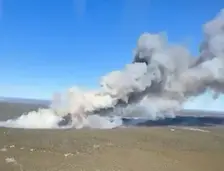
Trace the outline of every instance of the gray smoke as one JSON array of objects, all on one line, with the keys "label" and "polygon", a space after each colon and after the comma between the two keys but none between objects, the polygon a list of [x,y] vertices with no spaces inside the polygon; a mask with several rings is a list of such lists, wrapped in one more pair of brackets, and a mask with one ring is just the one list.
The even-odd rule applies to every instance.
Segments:
[{"label": "gray smoke", "polygon": [[217,91],[223,91],[224,87],[224,10],[222,10],[214,19],[208,22],[203,26],[204,38],[199,48],[200,54],[198,58],[192,57],[189,51],[186,47],[180,45],[170,44],[166,36],[161,33],[157,34],[143,33],[138,40],[134,54],[134,58],[131,64],[127,64],[122,70],[112,72],[102,77],[100,84],[101,88],[95,91],[84,91],[76,87],[69,89],[65,95],[57,96],[52,104],[52,109],[59,115],[65,116],[68,112],[74,116],[83,116],[95,113],[105,115],[115,115],[130,116],[138,114],[136,110],[145,115],[156,116],[160,113],[165,112],[170,112],[180,110],[182,104],[188,97],[197,95],[209,88],[215,89]]}]

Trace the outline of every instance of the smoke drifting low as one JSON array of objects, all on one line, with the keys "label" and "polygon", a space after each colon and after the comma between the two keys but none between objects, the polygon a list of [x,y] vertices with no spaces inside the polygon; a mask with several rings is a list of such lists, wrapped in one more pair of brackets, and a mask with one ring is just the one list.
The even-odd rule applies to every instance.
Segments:
[{"label": "smoke drifting low", "polygon": [[[101,89],[93,91],[84,91],[77,87],[72,87],[64,94],[55,94],[50,109],[44,110],[44,113],[52,113],[59,117],[65,116],[70,113],[74,121],[78,123],[86,121],[88,115],[113,115],[125,117],[142,116],[152,119],[160,117],[164,117],[167,113],[171,114],[176,111],[182,109],[183,104],[190,97],[196,96],[203,93],[207,89],[213,89],[216,93],[213,98],[217,98],[219,93],[224,92],[224,10],[221,10],[214,19],[204,24],[203,28],[204,38],[199,48],[201,54],[196,58],[191,56],[190,51],[183,46],[174,44],[169,44],[168,40],[162,33],[157,34],[143,33],[139,38],[134,53],[134,57],[131,63],[126,65],[122,70],[112,72],[102,77],[100,84]],[[100,120],[98,124],[102,123]]]}]

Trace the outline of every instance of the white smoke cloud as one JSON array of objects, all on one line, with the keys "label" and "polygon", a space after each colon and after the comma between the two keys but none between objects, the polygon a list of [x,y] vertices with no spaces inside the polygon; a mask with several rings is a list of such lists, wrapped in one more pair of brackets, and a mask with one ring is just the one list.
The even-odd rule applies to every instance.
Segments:
[{"label": "white smoke cloud", "polygon": [[205,91],[207,87],[216,90],[222,86],[224,81],[224,14],[223,9],[214,19],[206,23],[203,30],[205,37],[200,48],[200,56],[196,59],[193,58],[188,50],[184,46],[169,44],[169,40],[161,33],[156,34],[144,33],[138,39],[134,55],[134,59],[132,63],[125,66],[123,70],[114,71],[102,77],[100,84],[102,88],[92,91],[85,91],[76,87],[71,88],[64,94],[54,96],[51,108],[45,110],[45,113],[52,113],[60,117],[65,116],[69,113],[74,121],[78,121],[75,125],[79,123],[85,123],[91,115],[96,114],[105,115],[115,115],[124,116],[143,115],[149,118],[155,118],[164,116],[164,113],[171,113],[181,109],[184,102],[190,97],[198,95]]},{"label": "white smoke cloud", "polygon": [[[148,99],[149,103],[151,102],[151,98],[153,97],[155,111],[158,112],[161,110],[172,109],[168,104],[174,104],[167,101],[176,100],[175,106],[181,105],[180,98],[188,92],[194,91],[195,94],[198,88],[204,87],[212,81],[223,81],[223,76],[222,72],[224,67],[223,62],[224,47],[223,44],[223,37],[217,37],[217,35],[221,35],[224,33],[223,10],[212,20],[205,24],[204,31],[208,44],[207,49],[201,49],[210,51],[216,57],[209,61],[207,61],[198,64],[192,68],[192,61],[190,53],[186,48],[179,45],[169,45],[167,40],[163,34],[155,34],[145,33],[140,36],[135,51],[135,58],[133,63],[127,65],[122,71],[114,71],[102,77],[101,83],[101,89],[95,92],[83,92],[77,89],[70,89],[67,98],[67,112],[80,115],[80,114],[89,113],[103,109],[113,108],[121,102],[128,104],[131,99],[133,94],[141,99]],[[170,98],[167,92],[178,94],[176,99]],[[145,91],[147,91],[142,95],[137,95]],[[160,101],[166,101],[163,103]]]},{"label": "white smoke cloud", "polygon": [[[101,88],[97,93],[93,92],[84,92],[78,95],[74,95],[75,93],[70,92],[74,96],[69,100],[71,106],[77,106],[72,111],[72,113],[82,113],[98,111],[102,109],[115,108],[120,102],[128,104],[132,99],[134,93],[136,98],[147,99],[150,104],[152,97],[154,104],[155,111],[158,112],[172,109],[172,107],[167,104],[174,104],[169,101],[176,100],[175,106],[180,106],[183,101],[179,100],[188,93],[191,92],[197,93],[199,88],[204,88],[213,81],[222,82],[223,80],[223,67],[224,69],[223,59],[224,49],[222,36],[218,37],[216,36],[224,34],[223,10],[213,20],[206,23],[204,27],[205,39],[207,46],[201,49],[201,51],[208,51],[215,56],[212,60],[208,60],[198,64],[193,67],[192,58],[189,51],[185,47],[178,45],[170,45],[164,34],[154,34],[146,33],[142,34],[137,42],[137,46],[135,50],[135,55],[134,62],[127,65],[122,71],[114,71],[102,77]],[[79,102],[74,102],[78,99]],[[201,58],[205,58],[202,55]],[[163,103],[160,101],[166,101]]]}]

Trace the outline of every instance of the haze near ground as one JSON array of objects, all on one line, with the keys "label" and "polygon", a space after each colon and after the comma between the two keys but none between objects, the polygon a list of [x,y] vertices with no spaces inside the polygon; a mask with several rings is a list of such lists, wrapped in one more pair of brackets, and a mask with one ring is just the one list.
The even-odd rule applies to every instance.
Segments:
[{"label": "haze near ground", "polygon": [[[126,171],[137,170],[146,171],[150,170],[157,171],[187,171],[191,170],[200,171],[222,171],[224,167],[223,161],[224,155],[224,129],[220,127],[218,128],[199,128],[206,131],[195,131],[184,129],[184,127],[147,127],[149,128],[142,127],[140,128],[127,128],[129,129],[120,128],[109,130],[93,130],[89,129],[75,130],[28,130],[20,129],[0,128],[0,170],[9,171],[16,171],[20,170],[25,171],[71,171],[75,170],[80,171]],[[23,112],[40,107],[40,104],[24,104],[4,102],[0,104],[0,117],[10,117],[3,114],[11,114],[10,119],[14,113],[17,117],[19,112]]]}]

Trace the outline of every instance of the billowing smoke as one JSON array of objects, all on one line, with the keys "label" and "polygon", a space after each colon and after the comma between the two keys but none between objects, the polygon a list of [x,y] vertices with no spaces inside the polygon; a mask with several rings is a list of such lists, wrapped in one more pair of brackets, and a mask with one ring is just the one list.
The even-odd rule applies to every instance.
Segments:
[{"label": "billowing smoke", "polygon": [[[181,109],[181,104],[190,96],[194,96],[201,93],[207,88],[217,88],[217,85],[224,83],[224,10],[222,10],[214,19],[206,23],[203,27],[204,35],[204,39],[200,47],[200,56],[197,58],[193,58],[188,50],[184,46],[172,44],[169,44],[165,34],[157,34],[143,33],[138,40],[136,48],[134,52],[134,58],[132,63],[125,66],[123,70],[114,71],[102,77],[100,84],[101,88],[96,91],[83,91],[77,87],[69,89],[67,93],[64,97],[61,97],[61,103],[56,105],[56,108],[52,108],[60,115],[65,115],[70,112],[73,116],[86,115],[93,113],[108,114],[115,114],[127,115],[133,112],[117,112],[136,107],[140,107],[147,108],[148,112],[153,113],[169,112]],[[56,102],[53,99],[53,104]]]},{"label": "billowing smoke", "polygon": [[[190,97],[198,95],[202,93],[207,89],[214,89],[216,93],[224,91],[224,11],[222,9],[214,19],[208,22],[203,26],[204,38],[199,48],[200,54],[198,58],[192,57],[188,49],[182,45],[170,44],[166,36],[161,33],[157,34],[143,33],[138,40],[134,53],[134,57],[132,63],[128,64],[121,70],[112,72],[102,77],[100,84],[101,86],[99,90],[91,91],[85,91],[77,87],[70,88],[65,94],[56,94],[53,99],[49,112],[61,117],[70,114],[74,120],[78,120],[80,122],[84,122],[89,115],[102,115],[138,116],[142,115],[153,119],[164,115],[168,113],[172,113],[182,108],[182,104]],[[214,97],[218,98],[218,93]]]},{"label": "billowing smoke", "polygon": [[[181,109],[181,105],[189,96],[193,96],[202,93],[207,87],[215,88],[215,85],[222,84],[224,80],[224,12],[223,10],[212,20],[205,24],[203,28],[204,32],[204,39],[200,48],[200,56],[196,59],[192,57],[189,51],[183,46],[173,44],[169,44],[167,38],[162,34],[157,34],[143,33],[138,40],[134,55],[133,63],[127,64],[123,70],[118,71],[114,71],[102,77],[100,90],[91,92],[84,92],[77,88],[70,88],[65,98],[64,104],[60,110],[55,110],[61,115],[69,113],[76,115],[94,113],[100,112],[104,114],[113,113],[119,108],[130,108],[130,106],[143,106],[150,110],[150,112],[164,112]],[[122,115],[128,115],[129,112],[122,112]]]}]

